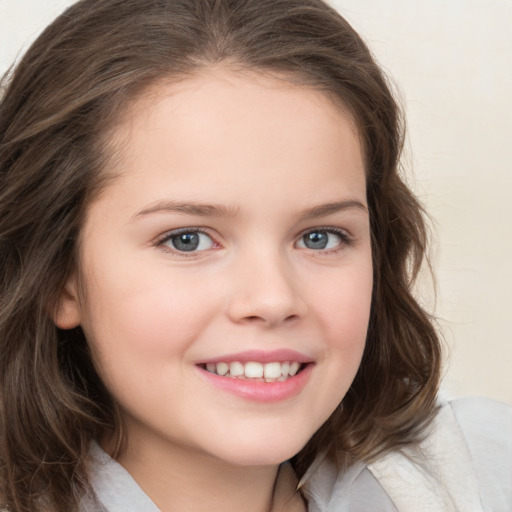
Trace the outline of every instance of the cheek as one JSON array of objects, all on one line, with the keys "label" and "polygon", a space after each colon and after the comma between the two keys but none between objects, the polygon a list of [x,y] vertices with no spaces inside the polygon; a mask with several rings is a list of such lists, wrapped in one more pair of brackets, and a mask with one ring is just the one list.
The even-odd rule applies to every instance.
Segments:
[{"label": "cheek", "polygon": [[[365,346],[370,310],[372,291],[372,273],[371,262],[360,265],[351,265],[330,274],[330,278],[322,281],[323,286],[313,288],[315,296],[311,295],[311,302],[315,307],[312,316],[319,322],[317,331],[323,334],[323,352],[319,360],[316,384],[316,397],[311,407],[312,418],[320,418],[323,423],[344,398],[352,383],[359,368]],[[317,398],[323,396],[323,401]]]},{"label": "cheek", "polygon": [[161,274],[157,280],[139,273],[137,279],[126,280],[109,278],[106,274],[103,279],[97,279],[87,292],[82,326],[100,366],[103,361],[110,366],[109,361],[117,361],[132,366],[139,372],[150,371],[150,364],[176,353],[184,354],[214,314],[215,304],[219,303],[208,293],[197,293],[197,282],[182,282],[174,277],[172,286],[167,285],[169,281]]},{"label": "cheek", "polygon": [[372,294],[372,277],[371,264],[367,264],[357,268],[352,268],[346,272],[342,272],[338,278],[331,279],[325,284],[323,293],[318,293],[315,299],[316,309],[316,317],[320,318],[329,341],[330,350],[334,350],[362,352],[366,338],[369,318]]}]

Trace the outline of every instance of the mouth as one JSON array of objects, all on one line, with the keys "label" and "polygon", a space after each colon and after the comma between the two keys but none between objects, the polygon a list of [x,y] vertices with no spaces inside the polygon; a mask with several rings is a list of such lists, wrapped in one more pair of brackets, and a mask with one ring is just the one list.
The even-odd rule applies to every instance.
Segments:
[{"label": "mouth", "polygon": [[283,349],[278,349],[272,351],[250,350],[233,354],[226,354],[210,359],[196,362],[196,367],[199,371],[199,375],[215,388],[251,402],[272,403],[284,401],[300,395],[309,381],[316,362],[311,356],[293,350]]},{"label": "mouth", "polygon": [[293,377],[301,373],[310,363],[295,361],[292,360],[288,361],[272,361],[263,363],[256,361],[251,361],[245,362],[239,361],[223,362],[225,361],[197,364],[200,368],[214,375],[233,379],[272,383],[277,382],[284,382]]}]

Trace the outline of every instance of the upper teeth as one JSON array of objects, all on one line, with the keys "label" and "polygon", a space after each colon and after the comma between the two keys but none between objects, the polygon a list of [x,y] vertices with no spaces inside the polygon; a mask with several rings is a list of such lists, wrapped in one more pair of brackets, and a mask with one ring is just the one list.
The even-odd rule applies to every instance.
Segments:
[{"label": "upper teeth", "polygon": [[294,376],[298,371],[301,365],[299,362],[270,362],[265,364],[257,362],[250,362],[244,363],[235,361],[230,363],[223,362],[215,363],[208,363],[205,368],[210,372],[222,376],[242,378],[263,379],[272,381],[276,380],[280,381],[285,380],[290,376]]}]

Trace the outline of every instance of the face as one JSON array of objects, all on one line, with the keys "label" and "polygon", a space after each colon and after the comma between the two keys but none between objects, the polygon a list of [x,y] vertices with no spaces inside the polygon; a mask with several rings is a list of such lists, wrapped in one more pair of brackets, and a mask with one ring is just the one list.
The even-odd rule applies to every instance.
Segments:
[{"label": "face", "polygon": [[342,400],[359,367],[366,337],[372,286],[371,251],[363,158],[356,130],[350,116],[319,92],[257,75],[240,75],[225,69],[213,69],[178,84],[161,84],[137,102],[112,136],[121,154],[113,170],[119,176],[89,207],[81,237],[81,277],[85,290],[79,295],[74,279],[69,282],[56,321],[63,328],[80,323],[90,344],[98,373],[122,409],[131,446],[162,450],[174,448],[240,465],[277,464],[297,453]]}]

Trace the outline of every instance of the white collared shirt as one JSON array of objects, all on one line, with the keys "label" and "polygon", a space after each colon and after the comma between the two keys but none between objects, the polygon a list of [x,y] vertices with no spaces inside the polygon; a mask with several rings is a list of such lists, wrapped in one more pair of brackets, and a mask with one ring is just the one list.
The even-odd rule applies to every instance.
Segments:
[{"label": "white collared shirt", "polygon": [[[417,446],[386,454],[370,465],[356,463],[341,474],[327,461],[320,463],[304,484],[303,491],[308,499],[308,512],[512,512],[512,407],[489,400],[477,398],[464,398],[443,404],[424,441]],[[90,477],[99,505],[84,500],[81,512],[159,512],[158,508],[142,490],[125,469],[107,455],[96,443],[90,449],[93,462]]]}]

